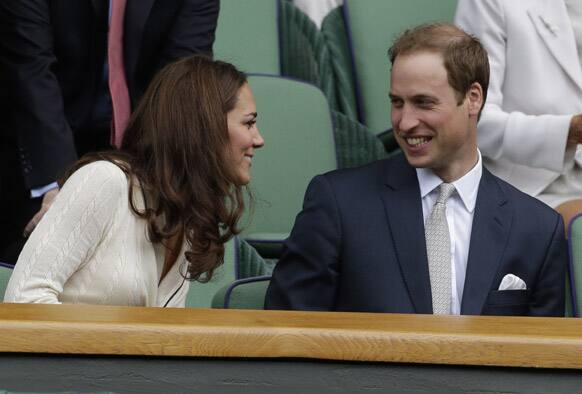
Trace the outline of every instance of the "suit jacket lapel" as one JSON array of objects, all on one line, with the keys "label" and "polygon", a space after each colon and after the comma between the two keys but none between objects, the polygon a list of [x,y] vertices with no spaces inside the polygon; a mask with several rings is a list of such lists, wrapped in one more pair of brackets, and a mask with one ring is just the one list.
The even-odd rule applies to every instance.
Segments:
[{"label": "suit jacket lapel", "polygon": [[[145,25],[155,1],[156,0],[128,0],[126,8],[124,35],[124,59],[127,79],[130,86],[134,83],[133,79],[139,58],[144,32]],[[130,93],[134,90],[130,87]]]},{"label": "suit jacket lapel", "polygon": [[550,0],[532,5],[527,11],[528,15],[536,30],[549,50],[566,73],[578,87],[582,89],[582,71],[577,53],[577,49],[572,28],[565,4],[562,0]]},{"label": "suit jacket lapel", "polygon": [[404,155],[391,161],[387,169],[387,178],[383,186],[381,195],[384,205],[399,264],[411,299],[416,313],[432,314],[432,303],[430,287],[430,281],[427,262],[423,215],[420,194],[416,172],[405,160]]},{"label": "suit jacket lapel", "polygon": [[490,291],[492,282],[497,272],[510,231],[512,219],[512,214],[510,204],[493,175],[484,168],[479,188],[474,215],[464,288],[461,309],[461,314],[474,315],[480,315],[485,302]]}]

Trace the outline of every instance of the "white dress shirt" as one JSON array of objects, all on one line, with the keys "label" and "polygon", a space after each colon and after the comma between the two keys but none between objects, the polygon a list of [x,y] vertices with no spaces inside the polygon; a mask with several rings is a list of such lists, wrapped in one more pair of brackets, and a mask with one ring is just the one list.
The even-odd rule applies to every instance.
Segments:
[{"label": "white dress shirt", "polygon": [[[482,161],[480,152],[478,152],[478,162],[467,174],[452,183],[457,191],[446,201],[446,215],[449,229],[451,254],[451,314],[456,315],[460,314],[470,242],[473,218],[480,180],[482,175]],[[426,222],[431,213],[438,194],[438,186],[443,182],[431,169],[419,168],[416,170],[420,188],[424,221]]]}]

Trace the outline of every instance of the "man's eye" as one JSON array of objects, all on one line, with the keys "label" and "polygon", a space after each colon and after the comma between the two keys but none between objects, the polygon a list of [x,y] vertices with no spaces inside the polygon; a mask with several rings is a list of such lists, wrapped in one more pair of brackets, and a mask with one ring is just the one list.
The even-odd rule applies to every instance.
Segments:
[{"label": "man's eye", "polygon": [[402,107],[403,103],[402,100],[398,99],[392,99],[391,101],[391,105],[396,108],[398,108]]},{"label": "man's eye", "polygon": [[435,103],[431,100],[420,100],[416,102],[419,107],[425,108],[429,108],[433,107]]}]

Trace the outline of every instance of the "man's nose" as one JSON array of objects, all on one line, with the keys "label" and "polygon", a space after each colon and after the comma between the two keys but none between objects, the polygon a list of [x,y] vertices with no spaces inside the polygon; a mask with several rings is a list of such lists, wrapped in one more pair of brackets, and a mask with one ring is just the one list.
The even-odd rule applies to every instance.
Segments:
[{"label": "man's nose", "polygon": [[419,124],[419,120],[416,113],[413,108],[408,105],[404,105],[400,112],[400,116],[397,123],[397,129],[404,132],[409,131],[415,128]]}]

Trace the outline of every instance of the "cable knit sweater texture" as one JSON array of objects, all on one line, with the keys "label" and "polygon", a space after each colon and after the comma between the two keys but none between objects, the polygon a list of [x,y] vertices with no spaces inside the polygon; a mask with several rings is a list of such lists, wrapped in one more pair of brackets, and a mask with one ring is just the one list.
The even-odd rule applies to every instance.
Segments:
[{"label": "cable knit sweater texture", "polygon": [[[132,211],[128,200],[129,183],[125,173],[114,164],[106,161],[96,161],[81,168],[68,179],[49,210],[32,233],[19,258],[6,290],[5,302],[38,303],[73,303],[142,306],[163,306],[170,300],[167,306],[183,308],[190,283],[184,280],[180,272],[185,270],[186,264],[183,252],[161,284],[159,281],[163,266],[165,254],[164,246],[150,243],[147,234],[147,223]],[[133,195],[137,208],[143,207],[143,197],[139,191]]]}]

